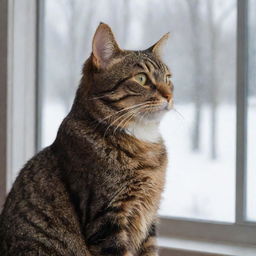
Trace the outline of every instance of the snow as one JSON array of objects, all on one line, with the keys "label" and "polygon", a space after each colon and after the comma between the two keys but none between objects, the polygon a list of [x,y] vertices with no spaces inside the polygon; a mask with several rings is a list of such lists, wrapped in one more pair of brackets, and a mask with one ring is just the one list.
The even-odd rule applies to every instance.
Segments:
[{"label": "snow", "polygon": [[217,140],[217,157],[215,161],[210,158],[210,126],[209,113],[210,109],[207,107],[203,107],[202,117],[201,150],[198,152],[192,152],[190,148],[191,138],[191,131],[193,120],[193,105],[186,105],[182,106],[177,106],[177,108],[184,118],[182,119],[174,113],[170,113],[165,119],[162,124],[161,130],[167,146],[169,157],[169,162],[166,186],[160,211],[160,215],[194,218],[221,221],[234,221],[235,193],[235,106],[223,105],[218,111]]}]

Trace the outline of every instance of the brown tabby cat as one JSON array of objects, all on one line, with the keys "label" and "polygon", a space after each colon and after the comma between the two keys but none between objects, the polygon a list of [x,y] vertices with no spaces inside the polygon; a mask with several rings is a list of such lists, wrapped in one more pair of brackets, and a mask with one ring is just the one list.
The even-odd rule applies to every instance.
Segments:
[{"label": "brown tabby cat", "polygon": [[56,139],[52,145],[46,148],[31,159],[20,172],[6,201],[0,220],[0,255],[66,255],[85,256],[94,255],[147,256],[158,255],[155,239],[156,231],[157,211],[164,184],[167,160],[165,148],[157,128],[162,115],[171,108],[173,87],[170,80],[170,73],[159,57],[160,44],[167,38],[167,34],[150,48],[143,51],[135,51],[121,50],[117,44],[109,26],[101,22],[93,38],[92,54],[84,65],[82,79],[72,109],[60,126]]}]

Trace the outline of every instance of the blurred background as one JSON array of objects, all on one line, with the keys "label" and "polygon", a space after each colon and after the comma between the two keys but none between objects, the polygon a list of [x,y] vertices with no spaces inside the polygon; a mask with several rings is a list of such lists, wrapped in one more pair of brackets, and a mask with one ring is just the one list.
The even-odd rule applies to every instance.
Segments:
[{"label": "blurred background", "polygon": [[[58,126],[70,108],[81,76],[81,66],[90,53],[92,37],[100,21],[107,23],[111,26],[121,47],[127,49],[145,49],[154,43],[164,34],[169,31],[171,36],[164,52],[164,59],[172,71],[175,90],[175,109],[167,115],[161,126],[161,130],[167,146],[169,155],[169,162],[166,187],[160,211],[161,215],[184,217],[233,222],[235,217],[236,104],[236,38],[237,6],[235,0],[149,0],[145,1],[135,0],[130,1],[124,0],[62,0],[56,1],[46,0],[44,6],[43,31],[43,44],[40,54],[42,59],[41,90],[41,102],[40,148],[48,145],[54,140]],[[248,137],[255,136],[248,143],[248,195],[250,199],[247,216],[256,220],[256,161],[252,161],[256,150],[255,132],[256,128],[256,103],[255,72],[251,72],[250,80],[248,114]],[[250,47],[251,69],[255,69],[256,44],[252,43]],[[251,17],[250,26],[256,31],[255,17]],[[256,10],[255,0],[251,2],[250,10]],[[250,37],[256,37],[253,32]]]}]

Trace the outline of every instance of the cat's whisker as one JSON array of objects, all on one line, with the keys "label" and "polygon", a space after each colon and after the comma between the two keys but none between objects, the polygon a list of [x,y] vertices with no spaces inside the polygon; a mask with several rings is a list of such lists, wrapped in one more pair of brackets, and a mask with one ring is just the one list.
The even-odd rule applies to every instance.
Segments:
[{"label": "cat's whisker", "polygon": [[121,123],[125,122],[126,120],[130,120],[134,115],[135,114],[138,112],[135,112],[135,109],[131,114],[129,111],[129,115],[119,122],[114,130],[113,135],[115,135],[115,133],[120,127],[121,129],[121,131],[124,127],[121,128]]},{"label": "cat's whisker", "polygon": [[[112,122],[109,124],[104,133],[103,139],[104,137],[105,139],[105,136],[109,128],[113,126],[116,122],[128,114],[129,116],[130,112],[125,112],[127,113],[124,113]],[[131,109],[130,111],[132,111]]]},{"label": "cat's whisker", "polygon": [[142,103],[141,103],[130,106],[116,112],[115,113],[108,116],[100,120],[101,122],[112,117],[113,116],[119,114],[124,111],[135,108],[139,106],[144,105],[146,102]]},{"label": "cat's whisker", "polygon": [[[118,129],[119,124],[128,117],[136,111],[136,110],[141,108],[145,106],[143,105],[144,106],[139,106],[136,108],[132,109],[126,113],[122,115],[112,122],[111,124],[113,127],[113,124],[117,122],[117,121],[121,119],[121,121],[117,124],[115,129],[114,132]],[[124,118],[122,121],[123,116]]]},{"label": "cat's whisker", "polygon": [[120,129],[121,123],[125,122],[121,129],[124,129],[125,125],[126,127],[127,122],[128,122],[135,116],[137,115],[135,114],[139,114],[140,110],[149,106],[149,104],[147,104],[138,108],[133,111],[130,116],[126,117],[122,120],[119,123],[115,129],[113,133],[114,135],[115,133],[115,132],[119,127]]},{"label": "cat's whisker", "polygon": [[181,117],[184,121],[185,119],[185,118],[177,109],[173,107],[172,110],[174,110],[175,113],[179,115],[179,117]]},{"label": "cat's whisker", "polygon": [[144,112],[143,114],[142,112],[141,118],[140,116],[139,122],[141,122],[147,113],[148,112]]},{"label": "cat's whisker", "polygon": [[[115,129],[114,130],[113,134],[115,134],[115,132],[119,127],[120,124],[125,120],[126,120],[127,117],[125,117],[123,116],[125,116],[125,114],[121,116],[115,120],[113,120],[115,121],[110,124],[114,125],[112,124],[117,123],[115,122],[119,120],[121,119],[121,120],[117,125]],[[131,110],[127,112],[128,116],[129,119],[129,117],[130,115],[128,114],[133,114],[134,112],[135,111],[136,111],[147,106],[149,104],[145,102],[142,106],[138,106],[137,108],[131,109]],[[125,118],[123,120],[120,118],[124,118],[123,117]],[[130,112],[133,111],[132,113]]]},{"label": "cat's whisker", "polygon": [[118,123],[113,132],[113,135],[114,137],[118,129],[121,129],[122,131],[120,124],[121,126],[121,123],[130,118],[134,115],[134,111],[133,113],[129,113],[129,115],[127,116],[119,122],[119,125]]},{"label": "cat's whisker", "polygon": [[[116,115],[120,114],[120,113],[130,109],[134,109],[140,106],[147,105],[145,106],[150,106],[150,104],[153,104],[149,101],[145,101],[147,102],[141,103],[127,107],[108,116],[102,119],[101,119],[99,123],[102,123],[102,121],[106,120]],[[96,128],[98,126],[97,124]],[[107,130],[109,128],[108,126]]]},{"label": "cat's whisker", "polygon": [[137,114],[138,116],[139,112],[135,112],[137,113],[133,113],[130,117],[130,118],[127,119],[121,129],[124,129],[129,121],[133,118],[136,117]]},{"label": "cat's whisker", "polygon": [[[122,129],[124,129],[126,125],[131,119],[132,118],[137,117],[135,116],[141,114],[140,110],[143,110],[141,109],[143,108],[139,109],[139,111],[138,111],[132,116],[131,117],[131,118],[126,121],[123,126]],[[144,112],[141,117],[139,121],[139,122],[143,119],[147,112]],[[145,108],[149,106],[147,105],[146,105]]]},{"label": "cat's whisker", "polygon": [[97,121],[97,126],[96,124],[95,129],[102,123],[104,122],[101,122],[111,118],[112,117],[121,113],[127,110],[131,109],[135,108],[134,109],[139,106],[146,104],[146,102],[142,103],[141,103],[130,106],[116,112],[100,120],[95,120],[95,124]]},{"label": "cat's whisker", "polygon": [[[118,114],[123,111],[128,110],[129,110],[129,111],[125,113],[129,113],[130,111],[138,109],[147,105],[149,104],[146,102],[143,103],[139,104],[131,106],[132,107],[128,107],[120,111],[119,112]],[[123,114],[120,116],[112,122],[112,124],[116,121],[123,116]],[[114,116],[114,115],[115,114],[111,115]]]}]

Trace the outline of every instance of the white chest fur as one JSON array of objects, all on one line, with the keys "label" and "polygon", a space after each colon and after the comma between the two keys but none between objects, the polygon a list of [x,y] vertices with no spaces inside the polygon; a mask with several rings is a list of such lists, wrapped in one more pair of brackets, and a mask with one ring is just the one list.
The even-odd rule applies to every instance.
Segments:
[{"label": "white chest fur", "polygon": [[159,123],[157,122],[145,122],[141,123],[134,123],[127,127],[126,130],[127,133],[135,137],[140,140],[142,140],[148,142],[156,143],[157,141],[158,143],[161,138],[161,136],[159,130]]}]

